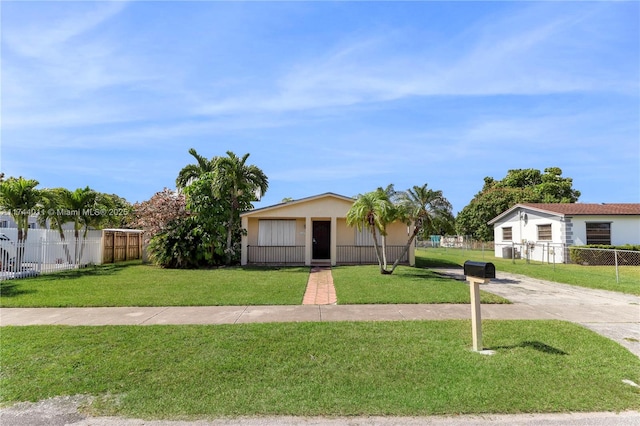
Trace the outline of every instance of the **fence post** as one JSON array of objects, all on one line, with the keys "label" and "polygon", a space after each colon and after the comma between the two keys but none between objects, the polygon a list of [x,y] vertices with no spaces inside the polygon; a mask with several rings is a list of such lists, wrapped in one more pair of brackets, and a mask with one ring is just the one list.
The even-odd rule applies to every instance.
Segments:
[{"label": "fence post", "polygon": [[618,250],[614,249],[615,268],[616,274],[616,283],[619,284],[619,272],[617,255],[617,251]]},{"label": "fence post", "polygon": [[512,248],[511,252],[512,256],[512,264],[515,264],[515,242],[512,241]]}]

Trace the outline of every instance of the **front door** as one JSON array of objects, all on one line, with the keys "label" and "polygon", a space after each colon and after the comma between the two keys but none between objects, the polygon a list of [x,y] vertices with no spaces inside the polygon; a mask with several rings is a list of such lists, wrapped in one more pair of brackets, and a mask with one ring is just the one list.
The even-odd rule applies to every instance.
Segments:
[{"label": "front door", "polygon": [[314,221],[313,224],[313,235],[312,233],[313,243],[312,258],[317,260],[322,259],[330,259],[330,245],[331,239],[330,235],[331,225],[331,221]]}]

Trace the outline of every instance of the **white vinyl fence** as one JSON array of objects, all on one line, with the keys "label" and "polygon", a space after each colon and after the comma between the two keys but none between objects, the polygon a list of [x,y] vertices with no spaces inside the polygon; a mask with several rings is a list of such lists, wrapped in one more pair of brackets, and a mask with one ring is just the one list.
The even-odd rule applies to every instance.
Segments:
[{"label": "white vinyl fence", "polygon": [[0,233],[0,280],[18,278],[69,269],[73,269],[92,264],[102,264],[102,230],[89,230],[85,239],[82,231],[76,240],[73,230],[63,231],[62,237],[58,230],[35,229],[29,230],[26,242],[18,243],[17,228],[1,228]]}]

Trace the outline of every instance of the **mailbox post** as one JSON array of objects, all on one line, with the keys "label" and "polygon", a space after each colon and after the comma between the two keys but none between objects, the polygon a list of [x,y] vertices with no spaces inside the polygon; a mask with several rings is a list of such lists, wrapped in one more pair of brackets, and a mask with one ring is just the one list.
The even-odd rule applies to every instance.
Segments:
[{"label": "mailbox post", "polygon": [[466,261],[464,264],[464,273],[470,286],[472,331],[473,350],[477,352],[483,351],[482,340],[481,315],[480,294],[479,285],[488,283],[491,278],[495,278],[495,267],[492,263],[486,262]]}]

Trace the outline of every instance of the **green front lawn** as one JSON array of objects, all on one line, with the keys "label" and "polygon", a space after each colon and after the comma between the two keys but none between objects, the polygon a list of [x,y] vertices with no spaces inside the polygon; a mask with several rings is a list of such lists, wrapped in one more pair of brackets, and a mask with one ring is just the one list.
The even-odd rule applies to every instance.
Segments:
[{"label": "green front lawn", "polygon": [[443,414],[640,410],[640,390],[622,382],[625,378],[640,384],[640,360],[619,345],[580,326],[560,321],[486,321],[483,325],[484,344],[497,352],[491,357],[471,351],[471,321],[431,321],[250,324],[215,326],[2,327],[0,399],[4,405],[17,401],[35,401],[59,395],[89,394],[98,397],[89,410],[98,415],[118,415],[140,418],[177,418],[186,419],[227,416],[280,415],[310,416],[367,415],[405,416]]},{"label": "green front lawn", "polygon": [[[468,285],[462,282],[441,276],[426,269],[403,266],[399,266],[392,275],[381,275],[377,265],[368,265],[364,266],[343,266],[331,268],[339,304],[380,304],[403,303],[423,303],[427,304],[438,303],[470,303],[470,293]],[[506,299],[486,292],[481,291],[481,303],[511,303]]]},{"label": "green front lawn", "polygon": [[509,259],[496,258],[492,250],[487,251],[444,248],[416,249],[416,264],[420,267],[453,267],[462,266],[466,260],[486,261],[494,263],[497,272],[501,271],[524,275],[534,278],[591,288],[640,295],[640,266],[620,266],[618,272],[619,282],[616,282],[616,273],[615,266],[586,266],[574,264],[550,264],[532,261],[528,263],[523,259],[518,259],[514,262]]},{"label": "green front lawn", "polygon": [[0,282],[0,307],[72,307],[149,306],[204,306],[227,305],[290,305],[301,304],[309,274],[309,267],[271,268],[245,268],[235,267],[215,269],[189,270],[164,269],[149,265],[125,263],[105,265],[41,276],[36,278],[5,281]]},{"label": "green front lawn", "polygon": [[[236,267],[200,270],[174,270],[136,263],[123,263],[69,271],[21,280],[0,281],[0,307],[99,307],[122,306],[188,306],[249,305],[301,305],[309,275],[309,267],[266,268],[262,267]],[[399,267],[393,275],[380,275],[377,266],[334,267],[333,272],[339,304],[385,303],[469,303],[470,299],[467,284],[440,277],[424,269],[404,267]],[[486,293],[481,296],[484,303],[508,303],[505,299]]]}]

